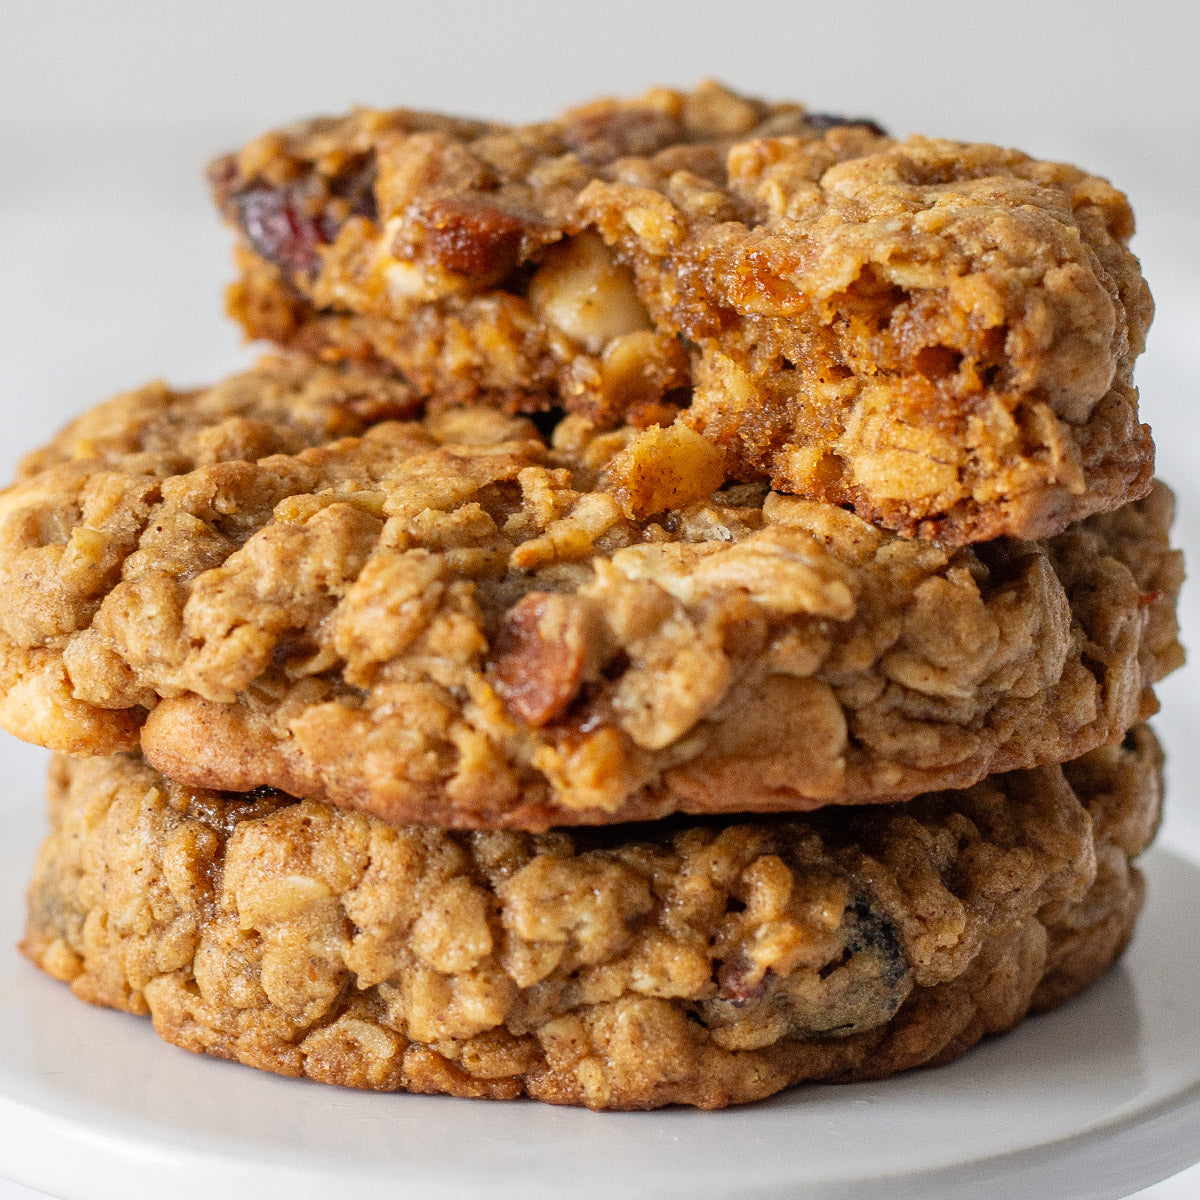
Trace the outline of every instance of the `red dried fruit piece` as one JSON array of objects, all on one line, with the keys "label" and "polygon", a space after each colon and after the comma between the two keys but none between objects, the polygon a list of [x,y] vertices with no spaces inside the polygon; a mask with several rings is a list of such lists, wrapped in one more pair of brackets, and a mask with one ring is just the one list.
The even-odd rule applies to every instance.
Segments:
[{"label": "red dried fruit piece", "polygon": [[755,983],[750,982],[752,967],[747,961],[722,963],[717,972],[717,982],[719,990],[716,998],[738,1009],[762,999],[768,990],[768,976],[774,974],[769,967]]},{"label": "red dried fruit piece", "polygon": [[346,407],[358,418],[369,426],[391,420],[409,420],[420,415],[423,407],[423,398],[415,392],[407,396],[400,395],[397,387],[397,394],[392,396],[371,396],[353,397],[346,402]]},{"label": "red dried fruit piece", "polygon": [[319,266],[317,247],[328,243],[331,239],[321,215],[311,216],[301,211],[301,195],[293,188],[256,187],[239,192],[230,198],[237,209],[240,226],[254,250],[262,257],[296,274],[313,274]]},{"label": "red dried fruit piece", "polygon": [[505,706],[514,717],[531,726],[541,727],[562,716],[575,698],[582,684],[587,664],[587,615],[581,606],[560,594],[534,592],[527,595],[505,614],[496,642],[494,669]]}]

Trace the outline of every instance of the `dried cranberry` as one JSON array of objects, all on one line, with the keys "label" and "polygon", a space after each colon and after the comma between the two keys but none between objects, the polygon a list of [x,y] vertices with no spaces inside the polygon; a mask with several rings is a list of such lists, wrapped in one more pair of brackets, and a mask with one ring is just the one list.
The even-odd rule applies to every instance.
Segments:
[{"label": "dried cranberry", "polygon": [[587,656],[587,615],[584,605],[560,594],[530,592],[505,613],[495,643],[494,667],[503,701],[510,714],[531,727],[542,727],[563,716],[579,693],[584,678]]},{"label": "dried cranberry", "polygon": [[739,1010],[762,999],[768,991],[768,977],[774,974],[769,967],[756,983],[750,983],[751,968],[749,963],[743,961],[722,963],[717,971],[718,999]]},{"label": "dried cranberry", "polygon": [[256,187],[235,194],[230,198],[237,208],[240,225],[255,253],[293,273],[314,273],[319,265],[317,247],[330,241],[329,231],[320,216],[309,216],[301,211],[297,192],[291,188]]}]

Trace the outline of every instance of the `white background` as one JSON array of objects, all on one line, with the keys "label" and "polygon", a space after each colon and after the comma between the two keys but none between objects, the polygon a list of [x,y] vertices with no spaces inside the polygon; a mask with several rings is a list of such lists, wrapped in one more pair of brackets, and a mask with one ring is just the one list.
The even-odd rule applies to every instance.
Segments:
[{"label": "white background", "polygon": [[[182,385],[210,381],[251,359],[220,313],[219,289],[228,276],[227,242],[209,208],[200,172],[206,159],[273,124],[358,102],[433,108],[516,120],[538,118],[597,93],[633,94],[656,82],[690,85],[707,74],[770,98],[795,98],[823,111],[874,116],[895,133],[920,132],[1016,145],[1042,157],[1063,157],[1114,179],[1133,199],[1140,231],[1135,244],[1158,302],[1158,317],[1139,373],[1144,413],[1158,436],[1160,471],[1180,493],[1179,538],[1200,563],[1200,480],[1194,467],[1200,432],[1200,5],[1185,3],[866,3],[847,0],[739,3],[671,2],[414,4],[368,0],[174,3],[170,0],[0,0],[0,475],[78,409],[158,375]],[[1186,670],[1160,689],[1165,709],[1157,724],[1171,752],[1168,842],[1200,855],[1200,741],[1196,736],[1197,689]],[[0,744],[0,806],[38,803],[42,754],[6,740]],[[1143,1194],[1158,1200],[1200,1196],[1200,1170]],[[1183,605],[1185,636],[1200,626],[1190,591]],[[0,1199],[24,1193],[0,1183]]]}]

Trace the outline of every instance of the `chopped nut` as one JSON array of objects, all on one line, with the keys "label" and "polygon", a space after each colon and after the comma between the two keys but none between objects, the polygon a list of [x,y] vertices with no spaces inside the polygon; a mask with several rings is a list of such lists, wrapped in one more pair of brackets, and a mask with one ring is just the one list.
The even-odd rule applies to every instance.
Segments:
[{"label": "chopped nut", "polygon": [[626,414],[630,422],[643,426],[651,423],[642,416],[663,408],[674,409],[667,398],[669,393],[687,387],[690,382],[690,371],[686,355],[677,338],[646,330],[638,330],[614,338],[604,349],[601,360],[601,399],[605,412]]},{"label": "chopped nut", "polygon": [[497,207],[478,200],[446,197],[434,202],[420,215],[427,231],[427,253],[444,269],[468,275],[476,286],[485,286],[499,281],[516,266],[526,225],[521,219]]},{"label": "chopped nut", "polygon": [[512,714],[529,725],[542,726],[561,717],[579,692],[595,650],[589,636],[595,626],[587,603],[557,594],[537,592],[529,594],[505,614],[496,643],[494,669],[505,705]]},{"label": "chopped nut", "polygon": [[630,270],[616,263],[598,235],[585,233],[556,245],[549,250],[529,286],[528,297],[534,311],[581,345],[590,353],[598,353],[613,339],[637,330],[651,330],[649,314],[638,297]]}]

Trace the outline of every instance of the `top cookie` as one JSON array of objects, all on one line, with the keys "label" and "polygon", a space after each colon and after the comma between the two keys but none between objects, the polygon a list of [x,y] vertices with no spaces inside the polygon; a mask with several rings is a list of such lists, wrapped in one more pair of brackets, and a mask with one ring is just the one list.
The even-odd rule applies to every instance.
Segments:
[{"label": "top cookie", "polygon": [[710,443],[686,428],[596,434],[583,418],[565,417],[548,446],[529,422],[488,408],[449,410],[402,422],[412,396],[378,375],[279,360],[200,392],[174,393],[157,384],[101,405],[24,463],[21,481],[0,496],[0,721],[16,735],[82,756],[141,746],[153,765],[178,782],[244,792],[262,786],[371,811],[392,821],[481,828],[531,828],[650,819],[672,812],[799,811],[833,803],[897,800],[1015,768],[1069,760],[1119,735],[1154,709],[1150,685],[1181,660],[1173,613],[1181,566],[1166,539],[1172,504],[1166,489],[1040,542],[1003,540],[956,550],[884,532],[841,509],[747,484],[721,489]]},{"label": "top cookie", "polygon": [[331,357],[386,362],[422,395],[582,413],[601,425],[685,422],[721,447],[730,479],[768,480],[778,490],[849,505],[875,524],[955,545],[1005,536],[1041,537],[1146,493],[1154,454],[1148,430],[1139,424],[1131,374],[1153,311],[1149,293],[1127,244],[1134,224],[1125,197],[1101,178],[1009,150],[916,137],[894,142],[870,121],[809,113],[796,104],[765,105],[709,83],[688,94],[660,88],[635,101],[599,100],[544,124],[510,127],[404,111],[361,110],[267,134],[210,170],[222,211],[238,233],[239,280],[231,290],[231,310],[250,334]]}]

